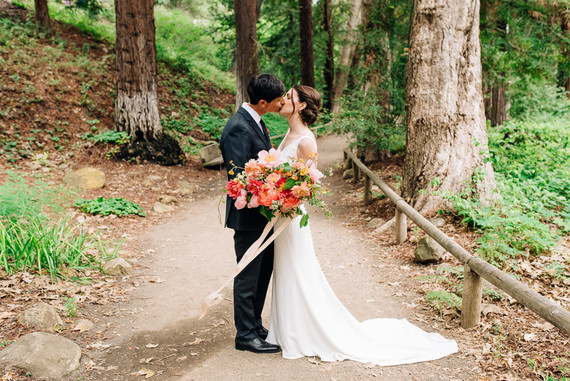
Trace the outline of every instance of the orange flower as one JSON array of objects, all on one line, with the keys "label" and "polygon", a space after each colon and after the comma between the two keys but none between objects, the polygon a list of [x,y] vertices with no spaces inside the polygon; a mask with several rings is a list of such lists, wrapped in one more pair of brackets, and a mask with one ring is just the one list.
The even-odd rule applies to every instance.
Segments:
[{"label": "orange flower", "polygon": [[310,188],[305,181],[301,185],[297,185],[292,187],[291,190],[293,195],[298,198],[309,196],[311,192]]},{"label": "orange flower", "polygon": [[267,207],[271,206],[271,205],[273,201],[277,201],[279,199],[279,195],[277,191],[274,187],[266,186],[265,186],[259,190],[258,197],[258,201],[259,205],[267,206]]}]

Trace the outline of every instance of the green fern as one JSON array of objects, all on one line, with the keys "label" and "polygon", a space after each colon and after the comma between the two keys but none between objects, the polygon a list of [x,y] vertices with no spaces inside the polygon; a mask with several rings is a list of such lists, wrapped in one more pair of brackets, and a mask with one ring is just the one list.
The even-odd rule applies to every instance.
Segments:
[{"label": "green fern", "polygon": [[436,291],[431,291],[426,294],[425,299],[434,303],[438,306],[439,310],[445,305],[449,307],[456,308],[457,310],[461,310],[462,298],[455,294],[442,290]]}]

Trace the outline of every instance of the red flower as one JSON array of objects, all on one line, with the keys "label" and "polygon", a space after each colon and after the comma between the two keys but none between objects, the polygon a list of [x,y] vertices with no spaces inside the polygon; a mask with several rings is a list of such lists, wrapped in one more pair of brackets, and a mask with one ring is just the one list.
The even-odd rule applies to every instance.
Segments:
[{"label": "red flower", "polygon": [[258,195],[259,191],[262,187],[263,186],[263,182],[250,178],[248,180],[247,191],[253,195]]},{"label": "red flower", "polygon": [[232,179],[228,183],[226,187],[227,193],[231,198],[235,199],[239,196],[242,189],[244,189],[243,184]]}]

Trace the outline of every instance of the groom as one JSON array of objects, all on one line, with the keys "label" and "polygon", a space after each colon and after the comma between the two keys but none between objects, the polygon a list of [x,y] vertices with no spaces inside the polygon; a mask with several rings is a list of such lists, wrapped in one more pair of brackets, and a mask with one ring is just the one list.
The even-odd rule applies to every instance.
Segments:
[{"label": "groom", "polygon": [[[251,80],[248,86],[249,103],[244,103],[226,124],[221,137],[220,145],[229,180],[233,178],[245,167],[245,163],[251,159],[256,159],[259,151],[271,149],[269,135],[261,116],[268,112],[279,112],[284,103],[283,95],[285,90],[282,82],[272,74],[261,74]],[[280,347],[266,342],[267,331],[262,325],[261,315],[273,267],[273,243],[234,278],[234,316],[237,333],[235,340],[235,349],[258,353],[275,353],[281,351]],[[225,226],[234,229],[234,245],[238,263],[247,250],[260,236],[268,221],[260,212],[258,208],[244,208],[239,210],[235,208],[233,199],[228,196],[226,200],[226,213]]]}]

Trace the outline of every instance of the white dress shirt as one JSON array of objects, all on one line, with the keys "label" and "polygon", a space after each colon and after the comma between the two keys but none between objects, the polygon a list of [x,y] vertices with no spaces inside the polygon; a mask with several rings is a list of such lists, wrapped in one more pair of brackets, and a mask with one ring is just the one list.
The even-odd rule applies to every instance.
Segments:
[{"label": "white dress shirt", "polygon": [[252,117],[259,127],[261,130],[263,134],[264,132],[264,130],[260,123],[261,119],[261,116],[246,102],[245,101],[242,105],[242,106]]}]

